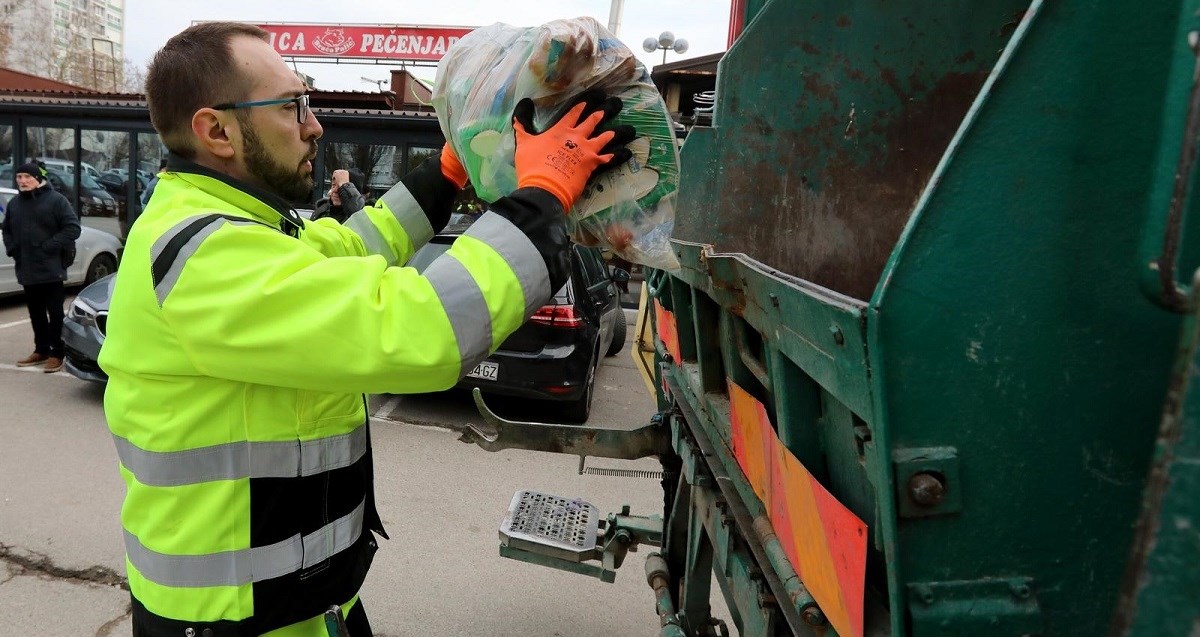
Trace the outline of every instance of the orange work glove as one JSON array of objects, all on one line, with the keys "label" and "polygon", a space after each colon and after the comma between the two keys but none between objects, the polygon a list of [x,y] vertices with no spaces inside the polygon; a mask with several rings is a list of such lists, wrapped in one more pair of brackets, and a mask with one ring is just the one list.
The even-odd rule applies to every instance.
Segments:
[{"label": "orange work glove", "polygon": [[460,190],[464,187],[468,180],[468,175],[465,168],[455,154],[448,142],[442,147],[440,158],[440,166],[442,175],[448,180],[456,185]]},{"label": "orange work glove", "polygon": [[548,191],[560,201],[565,211],[569,211],[593,175],[628,161],[632,155],[625,146],[636,137],[632,126],[618,126],[608,130],[600,130],[601,126],[614,118],[623,107],[620,100],[597,91],[589,91],[575,100],[566,112],[553,120],[544,131],[538,132],[533,124],[534,104],[529,98],[522,99],[514,109],[513,124],[516,137],[515,166],[519,188],[536,187]]}]

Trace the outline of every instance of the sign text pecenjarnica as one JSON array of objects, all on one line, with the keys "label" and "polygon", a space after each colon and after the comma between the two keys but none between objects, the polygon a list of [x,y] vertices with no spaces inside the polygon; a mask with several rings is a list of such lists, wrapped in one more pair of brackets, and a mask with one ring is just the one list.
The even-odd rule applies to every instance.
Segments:
[{"label": "sign text pecenjarnica", "polygon": [[270,42],[275,50],[283,56],[304,57],[331,57],[423,61],[437,61],[460,39],[473,29],[467,27],[318,25],[313,24],[257,24],[270,34]]}]

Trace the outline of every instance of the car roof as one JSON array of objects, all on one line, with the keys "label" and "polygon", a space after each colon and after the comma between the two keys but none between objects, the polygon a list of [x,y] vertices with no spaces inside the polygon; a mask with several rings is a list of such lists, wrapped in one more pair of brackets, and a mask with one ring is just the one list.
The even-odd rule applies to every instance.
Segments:
[{"label": "car roof", "polygon": [[459,213],[452,213],[450,217],[448,225],[439,232],[438,236],[449,238],[454,238],[465,233],[470,228],[478,217]]}]

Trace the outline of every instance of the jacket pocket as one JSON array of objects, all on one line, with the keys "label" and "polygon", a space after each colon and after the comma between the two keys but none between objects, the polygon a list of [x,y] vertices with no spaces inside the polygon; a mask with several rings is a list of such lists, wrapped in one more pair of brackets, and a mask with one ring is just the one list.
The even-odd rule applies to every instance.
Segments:
[{"label": "jacket pocket", "polygon": [[364,422],[366,417],[361,394],[330,393],[301,391],[299,396],[298,423],[300,432],[327,435],[341,433],[352,430]]}]

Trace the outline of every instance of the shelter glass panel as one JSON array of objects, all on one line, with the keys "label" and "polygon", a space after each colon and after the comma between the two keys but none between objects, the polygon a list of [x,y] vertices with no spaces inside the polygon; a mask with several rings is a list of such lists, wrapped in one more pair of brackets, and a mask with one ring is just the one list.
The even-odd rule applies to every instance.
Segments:
[{"label": "shelter glass panel", "polygon": [[123,209],[126,213],[126,217],[122,220],[122,231],[127,234],[130,227],[140,214],[145,204],[147,194],[150,190],[150,186],[157,174],[165,164],[168,151],[162,143],[158,134],[151,132],[137,132],[135,139],[136,145],[131,162],[134,166],[140,188],[137,193],[136,199]]},{"label": "shelter glass panel", "polygon": [[[125,131],[100,130],[83,128],[80,137],[80,168],[85,177],[91,177],[98,187],[94,193],[81,193],[84,209],[97,206],[110,207],[115,211],[112,215],[89,214],[86,223],[121,238],[131,216],[136,217],[140,197],[149,181],[134,170],[131,178],[132,144],[132,134]],[[82,183],[86,190],[91,186],[85,178]],[[102,215],[103,220],[95,219]]]},{"label": "shelter glass panel", "polygon": [[401,149],[393,145],[380,145],[349,143],[329,143],[325,145],[324,172],[322,176],[322,197],[327,196],[331,183],[331,175],[334,170],[343,169],[361,172],[366,178],[367,192],[363,192],[369,203],[392,187],[404,173],[396,169],[403,165],[399,160],[402,154]]},{"label": "shelter glass panel", "polygon": [[441,147],[433,147],[410,145],[407,150],[407,155],[406,162],[404,166],[403,174],[413,170],[430,157],[439,151]]},{"label": "shelter glass panel", "polygon": [[[0,171],[6,169],[11,173],[13,163],[13,126],[0,124]],[[0,178],[0,186],[7,187],[11,178],[11,174],[8,177]]]},{"label": "shelter glass panel", "polygon": [[168,152],[157,133],[149,132],[139,132],[137,136],[137,150],[138,170],[144,176],[148,175],[152,179],[159,171],[166,159]]}]

